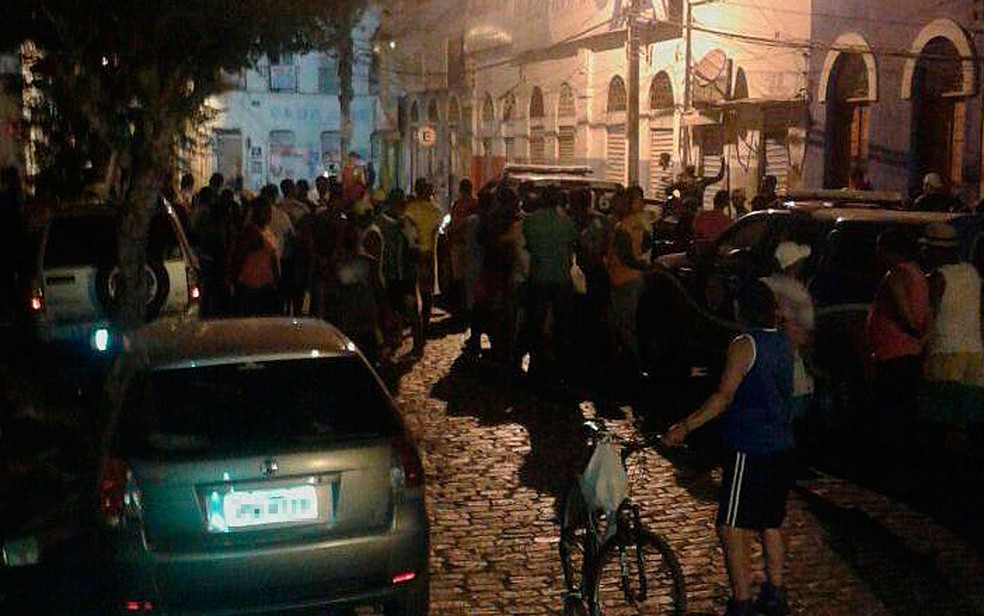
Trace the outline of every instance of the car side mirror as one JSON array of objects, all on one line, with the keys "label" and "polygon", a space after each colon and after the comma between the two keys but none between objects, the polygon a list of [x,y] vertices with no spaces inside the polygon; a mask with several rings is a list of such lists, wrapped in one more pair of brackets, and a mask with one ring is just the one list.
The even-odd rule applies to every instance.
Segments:
[{"label": "car side mirror", "polygon": [[33,536],[9,538],[3,543],[2,556],[2,562],[4,567],[24,567],[36,565],[40,562],[41,547],[37,537]]}]

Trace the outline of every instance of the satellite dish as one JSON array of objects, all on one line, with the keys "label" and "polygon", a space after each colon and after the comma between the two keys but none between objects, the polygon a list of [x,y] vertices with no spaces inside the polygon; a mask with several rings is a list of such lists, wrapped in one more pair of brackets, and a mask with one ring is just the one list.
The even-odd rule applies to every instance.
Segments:
[{"label": "satellite dish", "polygon": [[695,67],[695,74],[702,80],[706,82],[713,82],[722,76],[725,72],[727,68],[727,56],[721,49],[713,49],[702,57]]}]

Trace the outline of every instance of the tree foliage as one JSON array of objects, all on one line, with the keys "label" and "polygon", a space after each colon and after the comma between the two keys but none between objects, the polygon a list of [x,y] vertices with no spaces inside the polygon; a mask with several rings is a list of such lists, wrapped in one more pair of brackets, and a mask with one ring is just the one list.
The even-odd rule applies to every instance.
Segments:
[{"label": "tree foliage", "polygon": [[340,40],[351,41],[350,30],[369,0],[87,0],[4,0],[0,9],[0,49],[15,49],[28,40],[41,52],[32,69],[42,102],[33,112],[34,119],[43,123],[49,150],[41,161],[59,172],[63,184],[74,185],[72,166],[82,167],[100,161],[113,161],[125,170],[117,195],[122,217],[120,253],[123,276],[123,322],[132,325],[142,320],[144,242],[152,211],[177,138],[186,122],[200,114],[206,98],[223,90],[222,72],[236,72],[263,57],[336,46]]}]

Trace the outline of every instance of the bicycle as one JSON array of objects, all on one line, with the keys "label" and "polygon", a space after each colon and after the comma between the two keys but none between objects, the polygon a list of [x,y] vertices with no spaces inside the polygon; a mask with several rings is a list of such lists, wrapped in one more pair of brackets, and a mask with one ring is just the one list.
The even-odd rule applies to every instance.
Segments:
[{"label": "bicycle", "polygon": [[[682,616],[686,613],[685,579],[677,557],[665,537],[644,527],[641,521],[640,507],[629,495],[619,504],[610,521],[606,512],[589,507],[583,496],[579,481],[575,481],[565,496],[561,513],[561,535],[559,547],[566,588],[565,613],[570,616],[609,616],[621,614],[663,614]],[[631,454],[654,446],[651,442],[626,440],[608,431],[604,426],[594,422],[586,422],[592,449],[603,443],[619,443],[622,447],[621,462],[624,469]]]}]

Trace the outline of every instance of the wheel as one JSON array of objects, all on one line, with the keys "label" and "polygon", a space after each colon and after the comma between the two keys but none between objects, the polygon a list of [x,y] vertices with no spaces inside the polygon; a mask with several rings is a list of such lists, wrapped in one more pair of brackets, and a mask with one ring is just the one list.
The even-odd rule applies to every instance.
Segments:
[{"label": "wheel", "polygon": [[159,315],[167,300],[170,290],[170,280],[169,275],[165,267],[162,263],[157,262],[153,263],[148,263],[145,267],[148,279],[148,300],[146,306],[146,318],[149,322]]},{"label": "wheel", "polygon": [[[148,321],[156,318],[163,307],[170,291],[170,279],[165,267],[160,263],[146,263],[144,268],[147,296],[145,314]],[[97,272],[96,283],[97,296],[99,300],[110,315],[115,315],[120,307],[120,301],[118,295],[122,274],[119,265],[102,265]]]},{"label": "wheel", "polygon": [[[659,614],[682,616],[686,613],[686,598],[684,575],[675,554],[664,538],[644,530],[639,533],[639,545],[631,538],[612,537],[602,546],[597,563],[597,568],[592,573],[591,594],[589,602],[591,616],[616,616],[626,614],[650,615]],[[644,573],[640,576],[640,562]]]},{"label": "wheel", "polygon": [[575,480],[564,496],[560,515],[561,533],[559,545],[560,558],[567,594],[580,596],[582,592],[587,534],[587,507],[582,495],[579,484]]}]

